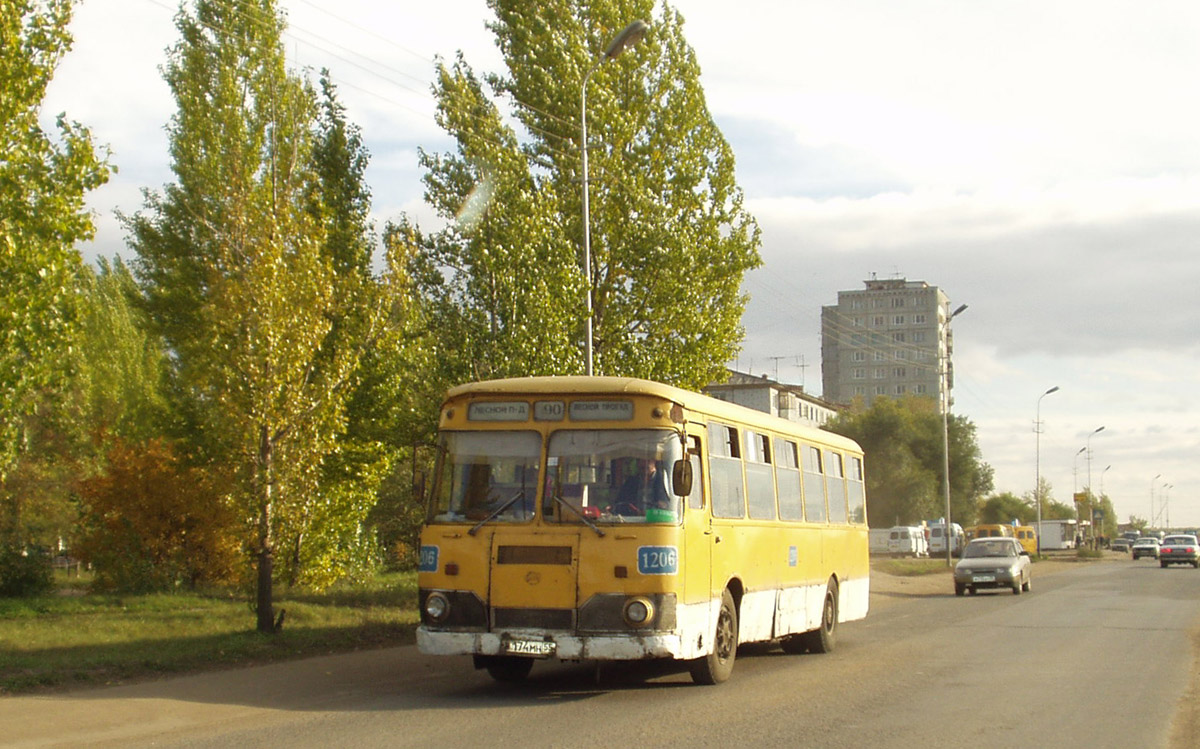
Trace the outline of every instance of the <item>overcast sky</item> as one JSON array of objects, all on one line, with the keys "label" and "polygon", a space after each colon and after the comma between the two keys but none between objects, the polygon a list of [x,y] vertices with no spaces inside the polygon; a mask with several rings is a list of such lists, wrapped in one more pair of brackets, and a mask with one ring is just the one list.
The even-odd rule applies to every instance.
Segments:
[{"label": "overcast sky", "polygon": [[[678,1],[688,40],[698,56],[710,111],[736,152],[739,182],[763,231],[763,267],[748,276],[745,350],[734,366],[820,391],[820,308],[874,275],[926,281],[970,308],[955,320],[955,411],[974,420],[985,459],[995,468],[997,490],[1024,494],[1035,483],[1035,415],[1040,395],[1055,385],[1061,390],[1042,399],[1041,470],[1061,502],[1088,483],[1112,496],[1121,520],[1169,511],[1172,525],[1200,526],[1200,247],[1200,5],[1194,1],[962,0]],[[499,70],[484,0],[385,3],[377,0],[280,0],[291,21],[286,47],[295,67],[330,67],[351,120],[361,126],[373,160],[368,174],[379,224],[403,211],[425,219],[415,149],[445,150],[450,143],[434,124],[429,89],[433,58],[462,52],[477,71]],[[60,111],[92,127],[98,141],[109,145],[120,172],[91,198],[100,229],[86,256],[129,254],[112,211],[137,212],[141,189],[171,181],[164,128],[175,107],[158,69],[175,40],[174,3],[161,0],[84,0],[72,26],[77,43],[58,71],[46,108],[47,120]]]}]

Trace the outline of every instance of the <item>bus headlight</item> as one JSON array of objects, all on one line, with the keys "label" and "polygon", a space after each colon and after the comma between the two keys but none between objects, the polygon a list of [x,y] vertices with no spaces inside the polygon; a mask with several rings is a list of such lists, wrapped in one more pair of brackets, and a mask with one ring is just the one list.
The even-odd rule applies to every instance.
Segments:
[{"label": "bus headlight", "polygon": [[647,598],[638,596],[627,600],[623,608],[623,617],[626,623],[632,627],[646,627],[653,621],[655,613],[653,603]]},{"label": "bus headlight", "polygon": [[424,613],[430,622],[437,623],[444,621],[448,617],[450,610],[450,604],[448,598],[443,594],[439,592],[433,592],[427,596],[424,606]]}]

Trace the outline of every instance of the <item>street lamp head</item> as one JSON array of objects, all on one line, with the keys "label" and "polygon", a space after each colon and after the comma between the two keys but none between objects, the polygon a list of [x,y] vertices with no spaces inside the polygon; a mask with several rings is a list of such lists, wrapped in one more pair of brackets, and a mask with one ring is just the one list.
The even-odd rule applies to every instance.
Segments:
[{"label": "street lamp head", "polygon": [[1105,430],[1105,426],[1100,426],[1100,427],[1096,429],[1093,433],[1094,434],[1098,433]]},{"label": "street lamp head", "polygon": [[1046,391],[1043,395],[1048,395],[1058,391],[1059,390],[1059,386],[1054,386]]},{"label": "street lamp head", "polygon": [[1079,451],[1077,451],[1076,456],[1083,453],[1087,448],[1086,446],[1079,448]]},{"label": "street lamp head", "polygon": [[641,20],[635,20],[623,29],[609,44],[604,52],[604,58],[611,60],[617,58],[626,48],[634,46],[642,40],[649,29],[649,25]]},{"label": "street lamp head", "polygon": [[963,312],[968,308],[968,304],[962,304],[950,314],[948,319],[952,319]]}]

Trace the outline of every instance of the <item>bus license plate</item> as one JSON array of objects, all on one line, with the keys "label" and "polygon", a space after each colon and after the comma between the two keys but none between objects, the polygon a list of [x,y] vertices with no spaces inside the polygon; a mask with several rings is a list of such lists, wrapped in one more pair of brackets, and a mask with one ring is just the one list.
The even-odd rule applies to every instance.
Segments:
[{"label": "bus license plate", "polygon": [[994,582],[996,578],[994,575],[974,575],[973,578],[973,582]]},{"label": "bus license plate", "polygon": [[504,640],[501,649],[504,654],[545,658],[554,655],[556,648],[556,643],[551,641],[519,640]]}]

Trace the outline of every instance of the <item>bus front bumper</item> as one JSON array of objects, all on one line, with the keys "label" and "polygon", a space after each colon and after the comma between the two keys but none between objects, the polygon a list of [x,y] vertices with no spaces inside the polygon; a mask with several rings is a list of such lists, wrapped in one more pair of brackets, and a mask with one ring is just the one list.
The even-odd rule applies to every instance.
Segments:
[{"label": "bus front bumper", "polygon": [[434,655],[518,655],[565,660],[632,660],[695,657],[684,653],[680,636],[670,632],[612,635],[577,635],[555,632],[450,632],[431,630],[421,625],[417,630],[417,646],[422,653]]}]

